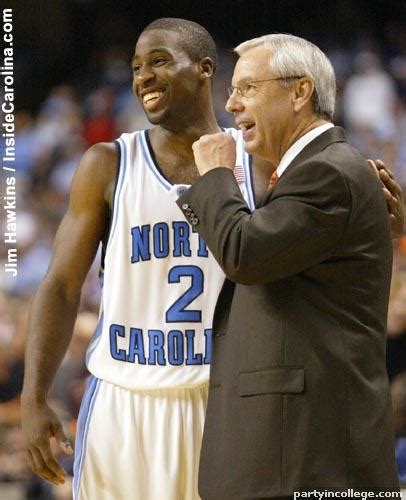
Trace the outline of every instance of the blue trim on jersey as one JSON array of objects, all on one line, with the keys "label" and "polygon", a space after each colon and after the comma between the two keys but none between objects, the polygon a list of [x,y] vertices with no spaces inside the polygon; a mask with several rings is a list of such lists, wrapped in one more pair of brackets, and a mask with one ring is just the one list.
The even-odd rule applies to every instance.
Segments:
[{"label": "blue trim on jersey", "polygon": [[113,200],[112,215],[112,220],[110,233],[106,247],[107,249],[112,238],[114,233],[118,218],[118,210],[119,205],[118,201],[120,196],[124,181],[127,165],[127,149],[124,141],[120,138],[115,142],[120,146],[121,150],[120,159],[119,172],[116,184],[116,187]]},{"label": "blue trim on jersey", "polygon": [[78,419],[77,430],[75,444],[74,476],[73,479],[73,496],[74,500],[79,500],[79,493],[80,481],[86,449],[86,445],[89,423],[99,387],[101,381],[92,375],[91,375],[84,395],[82,401]]},{"label": "blue trim on jersey", "polygon": [[140,142],[143,153],[144,158],[148,167],[163,187],[169,191],[173,185],[165,177],[160,169],[156,163],[154,159],[153,152],[149,142],[148,135],[148,130],[143,130],[139,136]]},{"label": "blue trim on jersey", "polygon": [[102,313],[99,319],[98,323],[90,341],[88,347],[86,354],[86,365],[88,365],[90,358],[97,346],[100,340],[103,328],[104,317],[104,313]]},{"label": "blue trim on jersey", "polygon": [[104,261],[103,263],[103,269],[101,266],[98,274],[99,282],[102,289],[104,285]]},{"label": "blue trim on jersey", "polygon": [[[109,241],[112,228],[113,218],[114,217],[115,199],[121,168],[120,169],[121,161],[121,151],[119,142],[117,140],[113,141],[116,148],[117,154],[117,164],[116,168],[114,188],[112,200],[112,204],[110,216],[109,227],[108,232],[107,241]],[[104,264],[106,248],[102,241],[101,259],[100,260],[99,279],[101,274],[104,270]]]}]

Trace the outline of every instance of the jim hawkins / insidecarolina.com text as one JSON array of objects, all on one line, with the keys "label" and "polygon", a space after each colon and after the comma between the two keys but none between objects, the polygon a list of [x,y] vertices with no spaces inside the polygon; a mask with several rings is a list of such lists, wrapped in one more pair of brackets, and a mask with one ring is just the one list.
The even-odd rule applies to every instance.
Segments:
[{"label": "jim hawkins / insidecarolina.com text", "polygon": [[11,274],[13,277],[17,276],[17,263],[18,259],[17,248],[17,224],[16,195],[15,141],[14,94],[14,55],[13,22],[13,13],[12,9],[8,8],[2,10],[3,59],[0,68],[0,75],[3,82],[3,91],[1,108],[3,117],[2,124],[2,186],[1,190],[4,214],[4,240],[7,250],[6,260],[4,266],[6,272]]}]

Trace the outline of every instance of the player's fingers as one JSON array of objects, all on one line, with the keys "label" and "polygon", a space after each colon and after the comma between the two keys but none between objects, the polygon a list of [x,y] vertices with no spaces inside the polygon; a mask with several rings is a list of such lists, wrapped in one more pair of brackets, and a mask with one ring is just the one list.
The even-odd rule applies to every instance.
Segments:
[{"label": "player's fingers", "polygon": [[379,177],[384,184],[387,189],[395,196],[399,198],[401,198],[401,191],[400,187],[388,173],[384,170],[380,170],[379,173]]},{"label": "player's fingers", "polygon": [[389,190],[387,186],[382,188],[384,195],[386,201],[390,208],[399,210],[400,212],[402,203],[400,194],[398,193],[396,189],[392,186]]},{"label": "player's fingers", "polygon": [[58,422],[59,423],[54,423],[51,428],[52,429],[52,433],[64,452],[65,453],[69,455],[73,455],[73,449],[71,444],[64,432],[62,425]]},{"label": "player's fingers", "polygon": [[379,171],[386,171],[391,178],[393,178],[393,175],[391,171],[385,164],[381,159],[377,159],[376,161],[375,159],[375,164]]},{"label": "player's fingers", "polygon": [[38,448],[33,448],[30,450],[32,459],[33,466],[32,468],[34,472],[46,480],[54,484],[62,484],[66,477],[66,473],[58,466],[62,472],[62,474],[54,472],[48,465],[45,461],[42,454]]},{"label": "player's fingers", "polygon": [[25,450],[26,459],[29,467],[34,473],[35,471],[35,466],[32,455],[31,451],[27,448]]},{"label": "player's fingers", "polygon": [[391,202],[392,201],[397,199],[395,198],[394,198],[389,190],[385,187],[383,187],[382,190],[385,198],[387,202]]},{"label": "player's fingers", "polygon": [[369,166],[370,164],[370,166],[374,171],[378,178],[379,178],[379,171],[374,161],[370,159],[368,161],[367,159]]},{"label": "player's fingers", "polygon": [[66,478],[66,473],[64,470],[56,460],[49,447],[46,447],[39,450],[42,456],[43,461],[48,469],[52,471],[63,483]]},{"label": "player's fingers", "polygon": [[400,204],[397,198],[393,197],[392,195],[388,190],[384,188],[383,190],[385,198],[386,203],[390,214],[396,215],[396,214],[400,213],[401,207],[400,209]]},{"label": "player's fingers", "polygon": [[403,219],[401,213],[401,208],[400,204],[398,200],[389,195],[388,197],[385,195],[390,219],[391,230],[393,235],[400,235],[402,231]]}]

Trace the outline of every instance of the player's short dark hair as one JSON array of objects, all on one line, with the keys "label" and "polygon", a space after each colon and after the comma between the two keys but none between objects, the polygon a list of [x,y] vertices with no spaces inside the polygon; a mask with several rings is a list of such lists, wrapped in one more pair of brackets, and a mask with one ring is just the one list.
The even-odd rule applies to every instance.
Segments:
[{"label": "player's short dark hair", "polygon": [[204,27],[193,21],[177,18],[160,18],[150,23],[143,31],[158,29],[166,30],[175,32],[179,34],[181,38],[183,47],[193,62],[197,62],[206,57],[210,57],[213,63],[213,73],[215,72],[217,65],[217,52],[215,43],[211,35]]}]

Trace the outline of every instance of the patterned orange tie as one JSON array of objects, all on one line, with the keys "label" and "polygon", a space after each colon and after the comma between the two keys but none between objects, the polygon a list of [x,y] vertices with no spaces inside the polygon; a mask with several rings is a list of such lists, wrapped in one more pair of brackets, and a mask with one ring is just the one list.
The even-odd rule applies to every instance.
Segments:
[{"label": "patterned orange tie", "polygon": [[277,183],[279,179],[279,177],[276,170],[275,170],[272,175],[270,179],[269,186],[268,184],[268,189],[272,189]]}]

